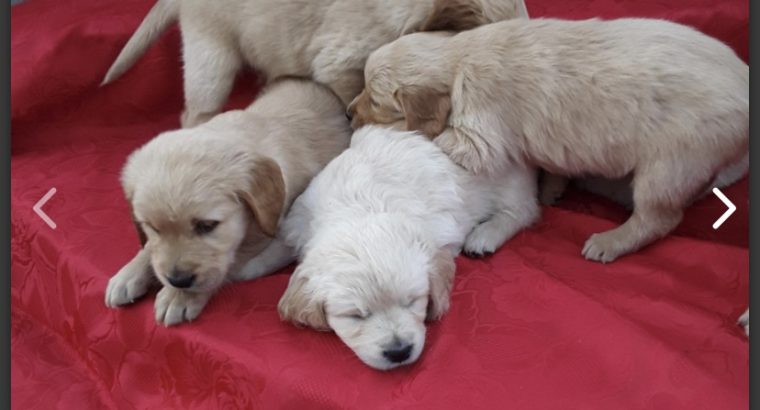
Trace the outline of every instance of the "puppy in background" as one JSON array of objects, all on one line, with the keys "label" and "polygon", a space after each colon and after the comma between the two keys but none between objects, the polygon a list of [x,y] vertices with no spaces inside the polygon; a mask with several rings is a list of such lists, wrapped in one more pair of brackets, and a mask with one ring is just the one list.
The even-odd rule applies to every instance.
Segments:
[{"label": "puppy in background", "polygon": [[212,1],[196,0],[158,0],[114,62],[103,80],[103,85],[114,81],[130,68],[156,39],[174,22],[180,22],[183,46],[185,110],[181,118],[182,126],[187,128],[206,121],[220,112],[231,90],[237,73],[245,64],[258,69],[268,78],[273,80],[283,76],[309,77],[330,87],[346,106],[363,88],[363,68],[367,57],[373,50],[405,34],[422,30],[463,30],[499,20],[527,16],[524,0],[416,0],[412,1],[360,0],[243,0]]},{"label": "puppy in background", "polygon": [[439,319],[447,311],[455,269],[454,258],[461,250],[476,255],[492,253],[517,232],[534,222],[540,213],[534,196],[512,195],[513,191],[536,185],[532,179],[507,178],[503,176],[473,175],[455,164],[436,146],[420,133],[399,131],[369,126],[354,132],[350,147],[329,164],[295,202],[283,223],[279,240],[251,262],[254,266],[276,266],[287,264],[295,254],[300,261],[279,304],[282,319],[319,330],[333,330],[368,366],[383,370],[411,363],[418,359],[425,343],[425,320]]},{"label": "puppy in background", "polygon": [[633,214],[623,225],[607,232],[594,234],[587,240],[582,252],[587,259],[608,263],[669,233],[680,223],[684,208],[713,181],[721,170],[743,160],[748,151],[749,68],[729,47],[690,28],[666,21],[639,19],[568,21],[549,19],[518,19],[491,24],[461,33],[418,33],[405,36],[377,50],[369,58],[365,69],[366,87],[348,108],[355,128],[367,123],[386,123],[405,120],[407,128],[420,130],[433,139],[457,163],[476,173],[493,173],[516,164],[540,168],[564,176],[598,175],[609,179],[632,175]]},{"label": "puppy in background", "polygon": [[[163,133],[132,154],[123,170],[122,182],[143,246],[132,260],[109,281],[105,296],[106,306],[113,307],[128,304],[145,294],[156,279],[163,285],[155,301],[156,320],[167,326],[196,318],[214,292],[226,282],[255,279],[262,268],[248,265],[249,260],[267,248],[278,232],[280,220],[293,201],[324,166],[348,146],[351,133],[342,103],[329,89],[308,81],[289,79],[272,84],[248,109],[227,112],[196,128]],[[267,271],[273,271],[283,266],[266,266]]]}]

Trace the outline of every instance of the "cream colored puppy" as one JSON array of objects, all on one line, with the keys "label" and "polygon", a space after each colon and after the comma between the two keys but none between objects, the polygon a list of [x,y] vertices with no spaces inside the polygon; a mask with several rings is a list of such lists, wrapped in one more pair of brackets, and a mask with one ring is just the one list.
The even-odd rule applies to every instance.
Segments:
[{"label": "cream colored puppy", "polygon": [[658,20],[637,19],[570,21],[547,19],[526,20],[518,19],[488,25],[455,35],[450,33],[420,33],[408,35],[375,51],[367,61],[365,89],[349,107],[355,126],[374,122],[385,123],[405,118],[408,128],[425,131],[456,162],[475,173],[493,173],[512,164],[525,164],[566,176],[594,175],[617,179],[632,174],[633,215],[619,228],[590,236],[582,251],[585,258],[608,263],[669,233],[681,220],[683,207],[706,188],[722,169],[741,160],[748,152],[749,68],[729,47],[686,26]]},{"label": "cream colored puppy", "polygon": [[284,80],[270,86],[248,109],[227,112],[196,128],[163,133],[129,156],[122,175],[122,183],[144,245],[134,258],[109,281],[105,296],[106,306],[113,307],[128,304],[145,294],[156,278],[163,286],[155,301],[156,320],[168,326],[196,318],[214,292],[227,281],[255,279],[263,267],[270,272],[282,266],[250,266],[249,260],[267,248],[278,231],[281,217],[314,176],[328,162],[348,146],[351,131],[340,100],[327,88],[303,80]]},{"label": "cream colored puppy", "polygon": [[540,212],[534,196],[512,194],[534,185],[532,178],[525,179],[483,175],[475,176],[454,164],[438,147],[421,134],[367,126],[353,135],[350,147],[327,166],[296,201],[282,225],[280,240],[252,261],[255,266],[275,266],[288,263],[294,254],[301,259],[279,304],[280,315],[284,319],[320,330],[332,329],[367,365],[377,369],[387,369],[414,362],[422,351],[425,339],[425,320],[439,319],[449,307],[449,297],[455,270],[453,258],[463,248],[465,252],[480,255],[493,252],[516,233],[536,220]]},{"label": "cream colored puppy", "polygon": [[284,76],[310,77],[329,86],[347,104],[360,92],[363,85],[362,71],[367,57],[373,50],[405,34],[421,30],[463,30],[490,22],[517,17],[528,17],[523,0],[236,0],[217,1],[197,0],[159,0],[149,13],[106,74],[103,84],[111,82],[128,70],[165,29],[178,20],[180,24],[183,43],[185,110],[181,118],[183,127],[190,127],[206,121],[221,111],[233,84],[236,74],[243,65],[253,66],[272,80]]}]

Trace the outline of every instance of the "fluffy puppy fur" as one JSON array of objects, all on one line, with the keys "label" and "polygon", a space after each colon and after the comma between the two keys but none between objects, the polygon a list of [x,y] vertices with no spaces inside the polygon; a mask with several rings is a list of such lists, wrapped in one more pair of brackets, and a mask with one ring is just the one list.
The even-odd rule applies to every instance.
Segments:
[{"label": "fluffy puppy fur", "polygon": [[[168,326],[196,318],[211,295],[227,281],[254,279],[258,272],[245,264],[267,247],[278,232],[280,220],[296,196],[302,192],[316,173],[348,146],[351,132],[342,104],[330,90],[315,83],[298,80],[284,80],[269,87],[248,109],[227,112],[196,128],[163,133],[132,154],[123,170],[122,183],[144,245],[137,255],[110,280],[105,295],[106,306],[115,307],[130,303],[145,294],[156,278],[163,286],[155,301],[156,320]],[[271,271],[281,266],[269,266]]]},{"label": "fluffy puppy fur", "polygon": [[555,174],[570,176],[594,175],[610,178],[632,177],[633,215],[619,228],[590,236],[582,251],[585,258],[608,263],[669,233],[681,221],[683,208],[705,189],[722,169],[741,160],[748,153],[749,68],[729,47],[686,26],[658,20],[637,19],[570,21],[547,19],[517,19],[483,26],[463,33],[417,33],[406,36],[377,50],[369,57],[365,72],[367,86],[349,107],[355,127],[367,123],[383,123],[405,119],[408,128],[421,130],[435,141],[455,162],[476,173],[492,173],[516,163],[537,166]]},{"label": "fluffy puppy fur", "polygon": [[329,86],[346,104],[360,92],[363,85],[362,71],[367,57],[376,48],[405,34],[421,30],[463,30],[487,23],[515,17],[528,17],[523,0],[244,0],[209,1],[205,0],[159,0],[121,52],[105,76],[104,84],[113,81],[130,68],[167,27],[177,20],[180,24],[183,43],[185,110],[181,118],[183,127],[190,127],[206,121],[220,111],[228,96],[237,73],[244,64],[255,67],[271,80],[285,76],[310,77]]},{"label": "fluffy puppy fur", "polygon": [[492,253],[507,240],[538,217],[539,209],[534,196],[512,194],[534,185],[534,180],[485,175],[475,176],[455,164],[436,146],[421,134],[367,126],[355,132],[350,147],[328,165],[296,201],[283,223],[278,249],[273,246],[250,263],[259,266],[279,265],[289,262],[288,255],[298,255],[300,261],[279,304],[279,312],[283,319],[320,330],[332,329],[367,365],[377,369],[388,369],[418,360],[425,341],[425,320],[439,319],[448,308],[455,267],[453,258],[462,248],[471,255]]}]

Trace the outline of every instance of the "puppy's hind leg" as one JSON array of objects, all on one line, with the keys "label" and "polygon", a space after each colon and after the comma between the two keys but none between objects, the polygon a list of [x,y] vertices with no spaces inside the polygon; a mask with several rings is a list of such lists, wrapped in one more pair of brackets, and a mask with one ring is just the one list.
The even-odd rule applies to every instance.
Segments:
[{"label": "puppy's hind leg", "polygon": [[205,122],[221,111],[229,95],[238,72],[242,64],[242,59],[232,40],[196,31],[192,27],[196,24],[188,24],[186,29],[182,30],[183,44],[185,110],[181,117],[182,128],[190,128]]},{"label": "puppy's hind leg", "polygon": [[317,82],[327,85],[341,100],[345,107],[362,91],[364,85],[364,71],[365,59],[362,51],[365,47],[360,40],[358,44],[355,39],[336,36],[319,50],[311,64],[312,77]]},{"label": "puppy's hind leg", "polygon": [[660,158],[635,170],[633,182],[633,196],[634,210],[630,218],[622,225],[609,231],[592,235],[585,244],[582,253],[588,259],[605,263],[613,261],[620,256],[633,252],[668,234],[680,223],[683,215],[683,209],[691,200],[710,180],[709,166],[693,161],[694,165],[677,158]]},{"label": "puppy's hind leg", "polygon": [[346,107],[361,91],[364,86],[363,74],[361,70],[346,70],[338,72],[334,72],[331,70],[326,70],[323,72],[319,72],[315,74],[316,81],[326,84],[339,98]]},{"label": "puppy's hind leg", "polygon": [[534,169],[521,166],[508,171],[505,176],[493,178],[493,184],[499,190],[498,195],[496,212],[488,219],[477,225],[466,237],[463,248],[465,255],[472,257],[480,257],[492,254],[503,244],[521,230],[529,226],[536,221],[540,215],[540,209],[536,200],[536,173]]},{"label": "puppy's hind leg", "polygon": [[129,262],[116,274],[109,280],[105,294],[105,305],[112,308],[132,303],[147,292],[151,286],[157,282],[150,266],[150,261],[149,252],[143,248],[137,253],[133,259]]}]

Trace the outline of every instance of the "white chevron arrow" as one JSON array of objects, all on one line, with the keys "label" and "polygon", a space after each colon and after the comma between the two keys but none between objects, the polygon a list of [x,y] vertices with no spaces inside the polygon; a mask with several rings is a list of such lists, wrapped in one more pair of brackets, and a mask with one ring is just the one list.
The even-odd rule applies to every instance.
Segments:
[{"label": "white chevron arrow", "polygon": [[717,230],[737,209],[735,205],[717,188],[713,188],[713,192],[728,208],[723,215],[722,215],[715,221],[713,225],[712,224],[713,229]]},{"label": "white chevron arrow", "polygon": [[50,217],[41,210],[41,207],[56,193],[56,189],[57,188],[53,187],[33,206],[33,210],[51,229],[56,229],[57,225]]}]

